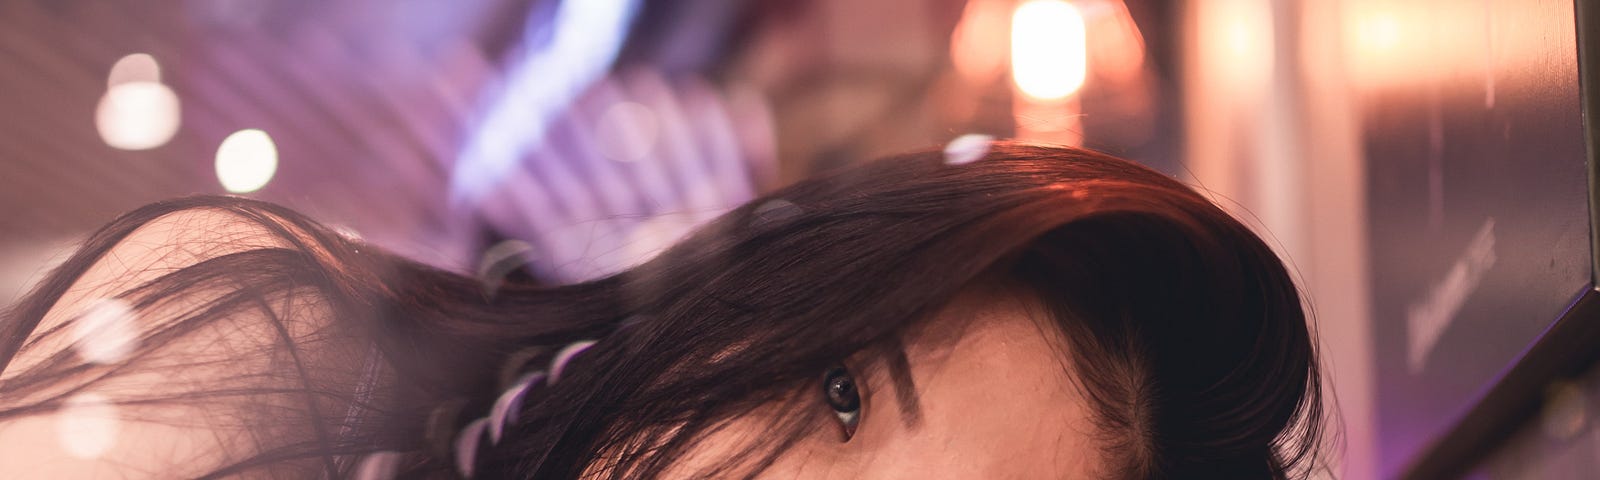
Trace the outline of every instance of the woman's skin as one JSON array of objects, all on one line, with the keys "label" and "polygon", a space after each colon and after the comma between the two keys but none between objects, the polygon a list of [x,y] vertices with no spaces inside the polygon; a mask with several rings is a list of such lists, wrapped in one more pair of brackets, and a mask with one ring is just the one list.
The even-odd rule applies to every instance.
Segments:
[{"label": "woman's skin", "polygon": [[[857,378],[862,397],[861,418],[854,435],[846,441],[840,424],[825,425],[785,454],[759,478],[894,479],[971,478],[999,479],[1092,478],[1101,468],[1100,438],[1083,398],[1074,383],[1062,334],[1033,299],[986,285],[960,294],[920,331],[912,334],[905,346],[916,394],[904,396],[882,368]],[[770,430],[779,409],[767,409],[736,421],[710,437],[669,472],[668,478],[689,478],[741,450],[747,440]],[[826,421],[834,423],[831,409],[819,393],[813,407],[830,411]],[[915,397],[915,406],[902,404],[900,399]]]}]

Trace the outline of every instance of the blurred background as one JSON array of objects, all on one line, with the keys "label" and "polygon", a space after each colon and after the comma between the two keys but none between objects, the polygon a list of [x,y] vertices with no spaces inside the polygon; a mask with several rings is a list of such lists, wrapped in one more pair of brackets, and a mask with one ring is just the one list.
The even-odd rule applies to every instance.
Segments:
[{"label": "blurred background", "polygon": [[614,272],[647,258],[694,226],[763,192],[826,169],[913,149],[946,147],[956,157],[997,137],[1085,146],[1141,162],[1191,183],[1261,232],[1289,261],[1313,309],[1343,434],[1330,446],[1324,478],[1585,478],[1600,470],[1600,433],[1591,427],[1600,406],[1600,375],[1589,373],[1600,325],[1595,306],[1587,107],[1590,1],[1534,0],[458,0],[444,3],[355,0],[0,0],[0,302],[9,303],[95,227],[138,205],[182,195],[231,193],[286,204],[353,235],[423,261],[496,280],[512,274],[565,283]]}]

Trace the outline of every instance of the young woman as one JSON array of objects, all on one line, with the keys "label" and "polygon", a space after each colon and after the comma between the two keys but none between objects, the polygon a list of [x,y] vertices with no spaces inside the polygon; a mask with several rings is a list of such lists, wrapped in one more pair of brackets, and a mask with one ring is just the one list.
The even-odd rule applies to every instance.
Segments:
[{"label": "young woman", "polygon": [[592,282],[556,287],[510,284],[489,290],[472,278],[411,262],[338,235],[282,207],[236,198],[196,197],[150,205],[111,222],[4,317],[0,337],[0,478],[122,477],[423,478],[1281,478],[1297,476],[1314,462],[1321,423],[1318,367],[1301,300],[1282,264],[1254,234],[1189,188],[1138,165],[1089,151],[998,143],[976,162],[950,164],[937,151],[884,159],[801,182],[734,210],[637,268]]}]

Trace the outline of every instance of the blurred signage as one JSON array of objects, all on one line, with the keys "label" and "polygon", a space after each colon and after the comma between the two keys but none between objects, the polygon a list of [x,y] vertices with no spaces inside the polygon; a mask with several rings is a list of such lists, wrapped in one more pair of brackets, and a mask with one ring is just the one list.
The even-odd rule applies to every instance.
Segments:
[{"label": "blurred signage", "polygon": [[1348,62],[1360,93],[1368,189],[1378,395],[1378,447],[1383,474],[1392,476],[1467,410],[1479,396],[1586,287],[1591,277],[1584,135],[1581,117],[1572,1],[1489,1],[1348,1]]}]

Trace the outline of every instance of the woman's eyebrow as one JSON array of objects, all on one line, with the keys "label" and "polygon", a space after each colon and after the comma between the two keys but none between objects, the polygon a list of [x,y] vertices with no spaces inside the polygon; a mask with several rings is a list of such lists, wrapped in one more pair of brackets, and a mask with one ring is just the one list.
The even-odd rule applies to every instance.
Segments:
[{"label": "woman's eyebrow", "polygon": [[909,359],[905,351],[903,343],[895,341],[888,359],[888,372],[896,395],[897,403],[900,407],[902,422],[909,427],[917,427],[921,420],[919,395],[912,375]]}]

